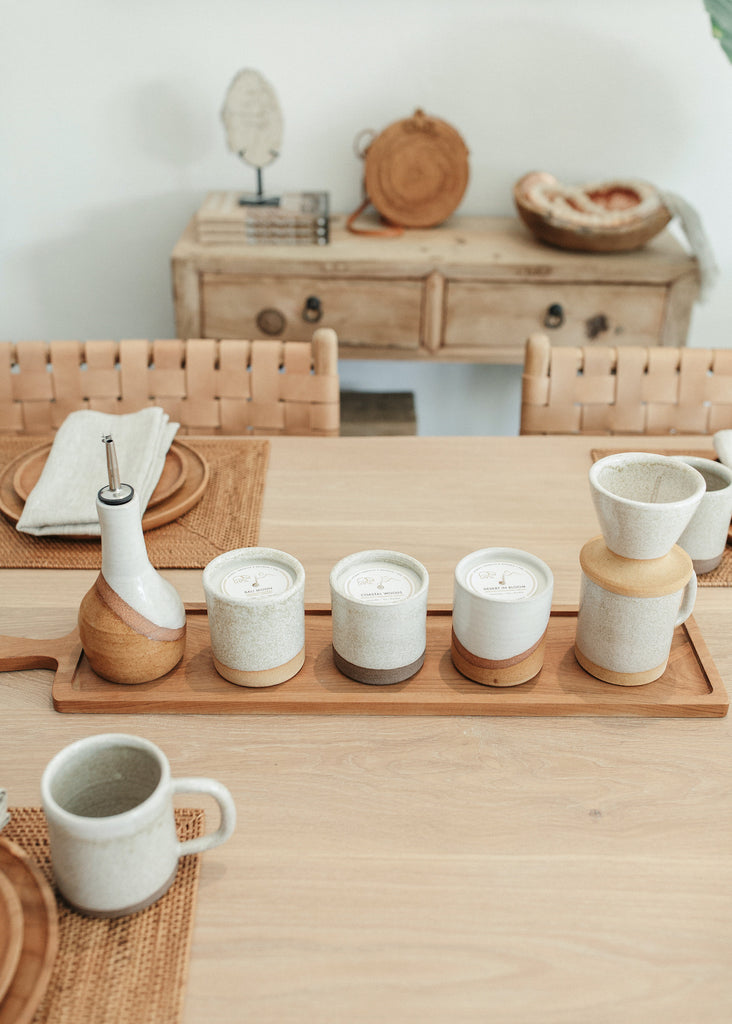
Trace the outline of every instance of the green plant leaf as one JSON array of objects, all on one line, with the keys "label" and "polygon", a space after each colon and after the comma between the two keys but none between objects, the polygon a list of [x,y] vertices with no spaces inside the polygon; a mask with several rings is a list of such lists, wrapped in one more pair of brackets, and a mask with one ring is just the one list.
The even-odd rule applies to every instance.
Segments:
[{"label": "green plant leaf", "polygon": [[719,41],[721,46],[728,58],[732,63],[732,0],[704,0],[704,4],[710,18],[712,33]]}]

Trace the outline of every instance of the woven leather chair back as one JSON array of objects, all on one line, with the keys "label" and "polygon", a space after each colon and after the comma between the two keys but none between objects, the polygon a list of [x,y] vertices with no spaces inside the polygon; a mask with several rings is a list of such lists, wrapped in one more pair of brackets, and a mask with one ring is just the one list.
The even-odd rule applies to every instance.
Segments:
[{"label": "woven leather chair back", "polygon": [[522,384],[521,434],[711,434],[720,429],[732,427],[732,350],[716,349],[620,347],[552,347],[546,335],[533,335],[527,340]]},{"label": "woven leather chair back", "polygon": [[0,434],[47,434],[56,430],[71,411],[90,409],[117,414],[133,412],[146,406],[159,405],[180,425],[180,434],[288,434],[334,436],[340,432],[340,407],[337,334],[329,328],[319,328],[310,342],[203,340],[50,341],[0,342]]}]

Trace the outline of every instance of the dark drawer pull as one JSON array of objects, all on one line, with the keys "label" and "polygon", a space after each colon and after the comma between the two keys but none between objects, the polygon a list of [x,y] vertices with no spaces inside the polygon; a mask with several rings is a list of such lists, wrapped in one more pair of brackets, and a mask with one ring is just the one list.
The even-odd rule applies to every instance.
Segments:
[{"label": "dark drawer pull", "polygon": [[286,324],[286,318],[279,310],[271,308],[267,308],[260,311],[256,318],[256,324],[258,328],[264,335],[271,336],[275,336],[280,334],[284,331]]},{"label": "dark drawer pull", "polygon": [[555,329],[561,326],[564,322],[564,311],[562,305],[558,303],[553,303],[547,308],[544,320],[544,325],[548,328]]},{"label": "dark drawer pull", "polygon": [[314,323],[319,321],[323,315],[323,310],[321,300],[316,296],[311,295],[306,299],[302,313],[302,318],[307,322]]}]

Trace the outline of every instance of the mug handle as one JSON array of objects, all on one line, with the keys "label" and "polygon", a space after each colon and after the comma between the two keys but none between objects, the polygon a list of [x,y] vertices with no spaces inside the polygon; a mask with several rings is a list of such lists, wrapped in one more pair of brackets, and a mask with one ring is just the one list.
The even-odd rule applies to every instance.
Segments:
[{"label": "mug handle", "polygon": [[213,779],[192,777],[192,778],[171,779],[171,793],[204,793],[213,797],[219,806],[220,820],[219,828],[214,832],[178,843],[178,857],[199,853],[219,845],[228,839],[233,832],[236,822],[236,808],[230,792],[225,786]]},{"label": "mug handle", "polygon": [[676,621],[674,626],[679,626],[688,618],[692,611],[694,606],[697,590],[697,577],[695,572],[693,572],[686,586]]}]

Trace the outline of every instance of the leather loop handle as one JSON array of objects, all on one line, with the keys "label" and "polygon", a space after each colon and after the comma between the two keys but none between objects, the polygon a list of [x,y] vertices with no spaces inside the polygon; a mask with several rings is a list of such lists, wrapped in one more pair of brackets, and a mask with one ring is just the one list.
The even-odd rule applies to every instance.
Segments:
[{"label": "leather loop handle", "polygon": [[370,204],[370,200],[367,195],[360,205],[348,218],[346,222],[346,229],[355,234],[369,236],[394,237],[400,237],[404,232],[404,228],[397,226],[386,226],[381,229],[369,229],[356,227],[354,223]]}]

